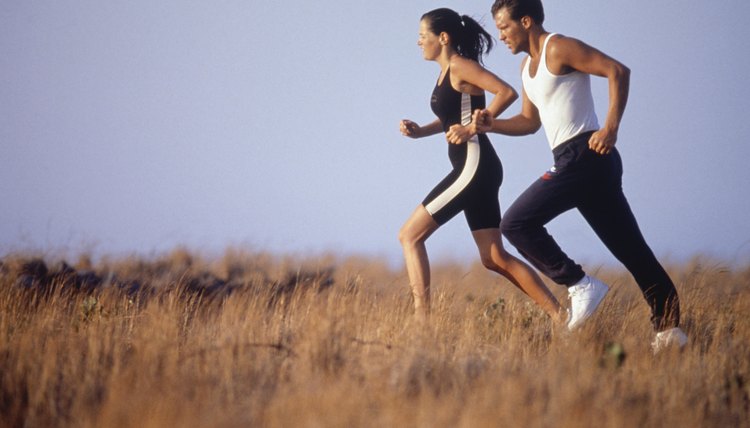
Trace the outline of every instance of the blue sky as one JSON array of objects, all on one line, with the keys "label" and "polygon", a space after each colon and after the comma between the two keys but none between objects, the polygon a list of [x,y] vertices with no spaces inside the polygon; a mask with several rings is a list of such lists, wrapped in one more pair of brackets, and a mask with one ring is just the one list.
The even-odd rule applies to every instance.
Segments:
[{"label": "blue sky", "polygon": [[[110,254],[155,254],[183,245],[198,251],[220,252],[229,246],[291,254],[362,254],[400,263],[397,230],[421,199],[449,171],[446,144],[441,137],[412,141],[399,135],[397,122],[404,117],[423,123],[433,119],[428,100],[439,70],[435,63],[424,61],[416,44],[420,15],[441,5],[478,18],[496,36],[487,1],[330,1],[326,3],[238,1],[45,1],[5,0],[0,9],[0,252],[29,251]],[[750,66],[743,25],[750,12],[747,1],[685,3],[676,0],[615,2],[574,0],[546,3],[546,29],[582,39],[625,63],[632,69],[631,94],[617,143],[625,162],[624,188],[648,242],[662,259],[680,261],[702,253],[729,263],[750,261],[750,201],[745,163],[750,159],[749,89],[745,77]],[[505,180],[499,196],[503,209],[552,163],[542,131],[530,137],[491,137],[504,165]],[[552,222],[548,228],[573,258],[584,263],[616,263],[576,212],[569,212]],[[463,217],[457,217],[427,241],[432,259],[476,260],[476,251]],[[499,45],[484,61],[489,68],[518,89],[520,59]],[[600,120],[606,110],[606,81],[592,81]],[[521,108],[517,101],[508,114]]]}]

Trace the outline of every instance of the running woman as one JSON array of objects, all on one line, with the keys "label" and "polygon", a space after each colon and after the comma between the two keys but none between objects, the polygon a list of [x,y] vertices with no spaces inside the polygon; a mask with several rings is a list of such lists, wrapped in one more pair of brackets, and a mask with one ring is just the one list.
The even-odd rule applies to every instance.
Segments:
[{"label": "running woman", "polygon": [[[496,0],[491,9],[501,40],[513,54],[528,53],[522,64],[523,100],[520,114],[505,120],[494,119],[495,111],[487,109],[475,113],[473,118],[480,132],[493,132],[509,135],[524,135],[534,133],[543,125],[554,157],[554,166],[531,185],[509,208],[501,225],[502,232],[527,260],[557,283],[568,287],[571,311],[568,327],[573,329],[594,312],[608,291],[608,286],[588,274],[564,253],[545,228],[546,223],[566,211],[576,207],[611,252],[633,275],[651,309],[651,320],[657,335],[652,343],[655,352],[669,345],[684,346],[688,339],[679,327],[680,309],[678,295],[673,283],[645,241],[622,190],[622,162],[615,145],[629,90],[629,69],[618,61],[576,39],[548,32],[543,28],[544,14],[541,0]],[[600,126],[595,113],[589,75],[606,77],[609,85],[609,105],[604,124]]]},{"label": "running woman", "polygon": [[453,169],[427,196],[401,228],[399,237],[404,253],[406,267],[413,295],[416,315],[423,320],[430,314],[430,274],[428,257],[425,246],[426,239],[442,225],[463,211],[485,267],[504,276],[524,292],[555,320],[560,319],[561,307],[533,269],[503,249],[499,226],[501,221],[498,192],[502,179],[502,167],[499,159],[486,135],[477,135],[471,122],[472,110],[485,108],[485,90],[495,95],[487,109],[493,116],[502,113],[517,97],[517,93],[506,83],[480,65],[480,56],[490,50],[493,44],[492,37],[473,19],[443,7],[424,14],[421,19],[418,43],[426,60],[438,62],[441,71],[431,98],[431,108],[438,118],[423,127],[410,120],[402,120],[400,124],[401,134],[413,138],[421,138],[447,131],[453,125],[459,126],[454,133],[461,135],[448,142],[448,153]]}]

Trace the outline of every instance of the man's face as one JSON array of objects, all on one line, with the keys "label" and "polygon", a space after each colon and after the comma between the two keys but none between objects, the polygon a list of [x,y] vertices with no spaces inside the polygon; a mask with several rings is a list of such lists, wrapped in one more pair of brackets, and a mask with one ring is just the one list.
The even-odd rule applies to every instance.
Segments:
[{"label": "man's face", "polygon": [[513,20],[508,12],[507,8],[501,8],[495,15],[495,23],[499,33],[498,37],[511,51],[515,55],[522,51],[528,51],[527,47],[528,41],[528,33],[520,21]]}]

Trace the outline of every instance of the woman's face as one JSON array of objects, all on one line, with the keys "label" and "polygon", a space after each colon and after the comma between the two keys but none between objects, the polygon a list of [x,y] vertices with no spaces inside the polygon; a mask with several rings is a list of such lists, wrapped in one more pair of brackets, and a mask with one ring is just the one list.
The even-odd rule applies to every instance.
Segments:
[{"label": "woman's face", "polygon": [[439,36],[433,33],[428,22],[425,20],[421,20],[419,33],[418,44],[422,50],[424,59],[429,60],[433,60],[437,59],[441,51],[442,47],[439,40]]}]

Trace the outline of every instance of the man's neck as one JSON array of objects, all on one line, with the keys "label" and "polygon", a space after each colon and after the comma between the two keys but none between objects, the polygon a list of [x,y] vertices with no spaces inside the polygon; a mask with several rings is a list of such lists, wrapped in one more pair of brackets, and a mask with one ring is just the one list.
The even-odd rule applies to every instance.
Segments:
[{"label": "man's neck", "polygon": [[528,42],[528,48],[527,52],[531,58],[537,59],[541,54],[543,47],[544,41],[549,33],[541,26],[535,26],[529,31]]}]

